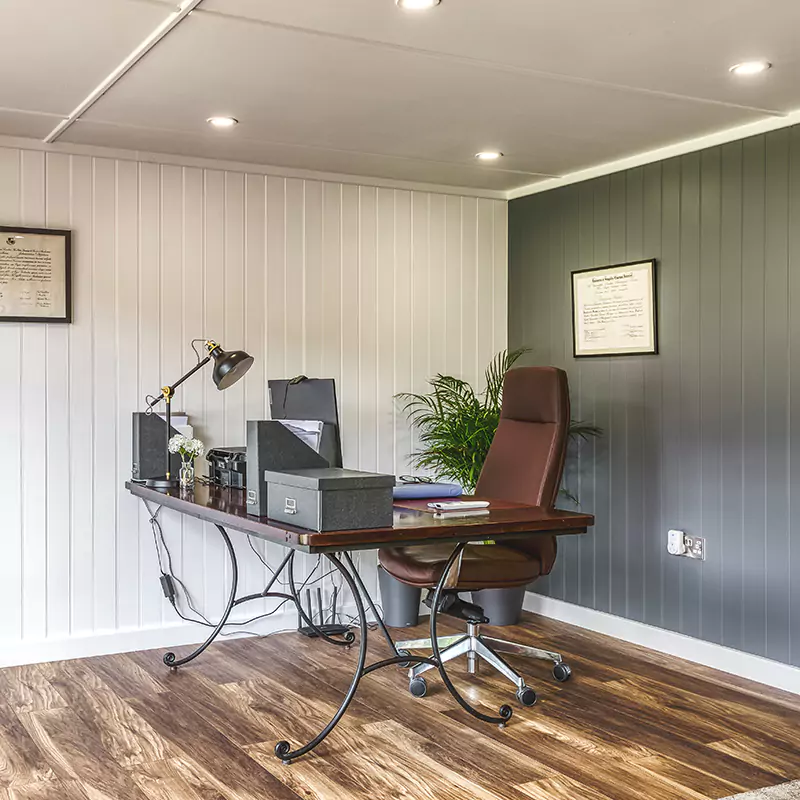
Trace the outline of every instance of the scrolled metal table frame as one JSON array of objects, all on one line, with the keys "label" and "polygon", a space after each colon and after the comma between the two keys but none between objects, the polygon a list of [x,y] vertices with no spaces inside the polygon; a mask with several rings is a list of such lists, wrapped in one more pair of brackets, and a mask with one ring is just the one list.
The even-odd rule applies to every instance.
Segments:
[{"label": "scrolled metal table frame", "polygon": [[[341,560],[336,554],[328,553],[324,554],[333,567],[341,574],[354,599],[357,611],[359,634],[359,649],[355,672],[340,706],[330,721],[317,736],[307,743],[293,750],[291,744],[284,739],[275,745],[275,754],[285,765],[315,749],[332,731],[346,712],[356,693],[361,679],[379,669],[394,665],[406,666],[424,663],[436,667],[447,690],[464,710],[479,720],[504,727],[513,714],[511,706],[503,705],[498,712],[499,716],[491,716],[478,711],[462,696],[449,677],[437,643],[437,617],[442,595],[453,567],[467,543],[457,543],[449,558],[434,592],[430,621],[430,635],[433,645],[433,655],[429,657],[400,654],[348,552],[343,553]],[[273,574],[263,592],[237,598],[239,568],[236,553],[226,529],[217,523],[216,527],[224,541],[231,564],[231,587],[225,611],[207,639],[192,652],[179,660],[173,652],[167,652],[163,658],[164,663],[173,671],[188,664],[202,654],[219,635],[235,607],[251,600],[270,598],[294,603],[305,625],[313,629],[319,638],[332,645],[350,648],[356,638],[351,630],[340,639],[321,631],[303,608],[294,576],[294,559],[296,551],[290,551]],[[366,665],[369,625],[364,604],[365,599],[395,656]],[[284,569],[286,573],[289,593],[271,591]]]}]

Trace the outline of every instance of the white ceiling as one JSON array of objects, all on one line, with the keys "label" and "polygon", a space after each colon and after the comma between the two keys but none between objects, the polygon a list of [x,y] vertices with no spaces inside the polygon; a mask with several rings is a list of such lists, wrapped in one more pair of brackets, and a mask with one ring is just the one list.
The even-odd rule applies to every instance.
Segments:
[{"label": "white ceiling", "polygon": [[[403,12],[390,0],[206,0],[60,137],[61,141],[496,190],[510,190],[545,179],[800,108],[800,4],[795,0],[544,0],[446,0],[430,12]],[[3,0],[0,13],[0,134],[44,138],[176,8],[165,0]],[[766,58],[776,65],[767,74],[745,80],[729,75],[729,65],[749,58]],[[230,114],[242,122],[232,131],[212,131],[204,120],[212,114]],[[476,164],[474,152],[493,147],[507,154],[497,165]]]}]

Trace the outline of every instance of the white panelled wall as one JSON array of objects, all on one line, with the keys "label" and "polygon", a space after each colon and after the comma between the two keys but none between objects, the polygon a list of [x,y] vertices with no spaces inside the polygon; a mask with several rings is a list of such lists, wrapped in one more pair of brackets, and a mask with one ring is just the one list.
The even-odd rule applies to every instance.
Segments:
[{"label": "white panelled wall", "polygon": [[[427,376],[444,370],[476,381],[493,354],[506,345],[507,209],[505,201],[34,150],[0,148],[0,224],[63,227],[74,230],[74,321],[72,325],[0,323],[0,665],[198,641],[205,631],[178,621],[161,594],[151,531],[144,509],[122,488],[131,471],[131,411],[142,409],[144,397],[195,363],[189,340],[208,335],[230,349],[246,348],[257,360],[246,378],[223,394],[215,390],[209,371],[195,376],[178,391],[175,409],[186,411],[206,445],[243,445],[246,420],[267,415],[266,379],[304,375],[337,379],[346,467],[397,473],[406,472],[413,439],[392,395],[400,391],[424,389]],[[161,518],[177,572],[193,593],[196,606],[213,618],[221,611],[229,583],[222,542],[213,527],[164,511]],[[242,564],[241,591],[262,589],[266,572],[240,534],[232,533]],[[279,613],[254,627],[260,631],[295,625],[294,615]],[[369,585],[375,587],[375,554],[359,557]],[[279,546],[256,546],[274,564],[281,556]],[[306,557],[300,575],[314,563]],[[243,607],[257,614],[264,606]]]}]

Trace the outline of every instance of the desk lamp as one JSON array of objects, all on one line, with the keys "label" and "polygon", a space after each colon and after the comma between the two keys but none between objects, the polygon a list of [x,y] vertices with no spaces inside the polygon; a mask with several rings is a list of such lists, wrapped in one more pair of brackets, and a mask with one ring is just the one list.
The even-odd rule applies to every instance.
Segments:
[{"label": "desk lamp", "polygon": [[[166,407],[166,437],[165,441],[166,469],[165,477],[160,477],[147,480],[146,485],[153,488],[166,489],[176,486],[179,481],[170,474],[170,461],[169,444],[171,428],[171,402],[176,389],[190,377],[201,369],[213,359],[214,363],[212,378],[220,392],[227,389],[243,377],[253,364],[254,359],[244,351],[224,351],[216,341],[197,339],[192,341],[192,347],[198,356],[197,364],[173,384],[163,387],[158,397],[148,396],[147,413],[151,413],[156,405],[163,400]],[[202,360],[195,347],[196,342],[203,342],[208,354]]]}]

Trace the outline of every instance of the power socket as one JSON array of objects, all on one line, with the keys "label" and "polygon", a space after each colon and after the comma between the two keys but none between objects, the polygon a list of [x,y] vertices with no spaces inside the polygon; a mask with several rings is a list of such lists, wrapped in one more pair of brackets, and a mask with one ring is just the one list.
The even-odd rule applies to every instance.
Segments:
[{"label": "power socket", "polygon": [[686,551],[685,555],[690,558],[704,561],[706,549],[705,544],[705,539],[700,537],[687,536],[685,537]]},{"label": "power socket", "polygon": [[684,531],[676,530],[669,530],[668,535],[667,551],[672,555],[681,556],[704,561],[706,552],[705,539],[700,537],[687,535]]}]

